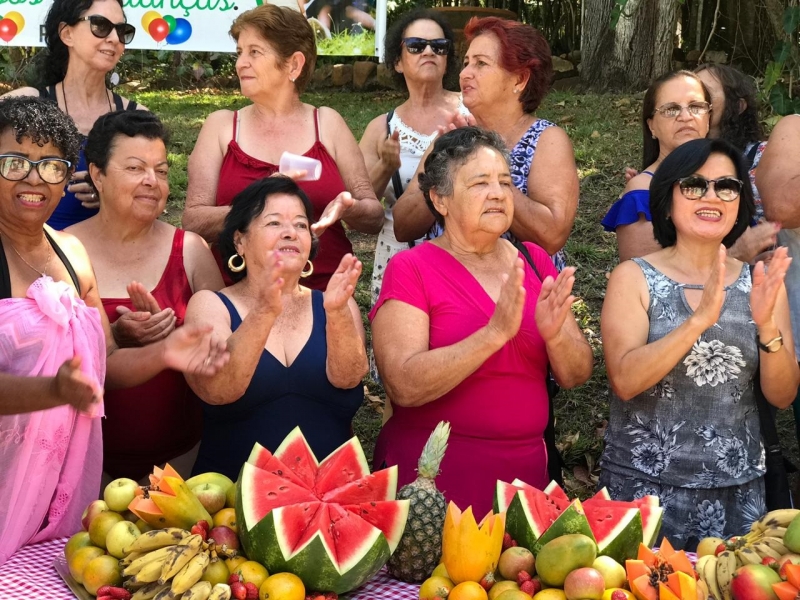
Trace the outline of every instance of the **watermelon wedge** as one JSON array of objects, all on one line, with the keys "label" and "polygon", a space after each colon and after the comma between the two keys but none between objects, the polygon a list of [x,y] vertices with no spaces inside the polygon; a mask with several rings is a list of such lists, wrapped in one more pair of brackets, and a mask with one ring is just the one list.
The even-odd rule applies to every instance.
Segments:
[{"label": "watermelon wedge", "polygon": [[642,524],[642,543],[648,547],[652,548],[656,543],[661,526],[663,517],[663,509],[660,505],[660,500],[658,496],[650,495],[646,495],[641,498],[635,499],[629,502],[611,499],[605,487],[600,490],[591,498],[584,503],[585,508],[596,503],[610,503],[638,508],[641,512]]},{"label": "watermelon wedge", "polygon": [[360,443],[354,437],[321,462],[317,460],[300,430],[296,427],[273,454],[257,444],[242,468],[238,482],[236,511],[242,545],[248,557],[265,565],[270,572],[292,572],[302,579],[307,589],[345,593],[358,587],[369,579],[384,565],[402,537],[408,514],[409,500],[396,501],[397,466],[370,474]]},{"label": "watermelon wedge", "polygon": [[615,503],[611,501],[599,501],[595,502],[587,501],[584,505],[585,514],[598,545],[598,554],[609,556],[619,563],[624,564],[625,560],[635,558],[638,553],[638,548],[643,539],[642,516],[639,508]]}]

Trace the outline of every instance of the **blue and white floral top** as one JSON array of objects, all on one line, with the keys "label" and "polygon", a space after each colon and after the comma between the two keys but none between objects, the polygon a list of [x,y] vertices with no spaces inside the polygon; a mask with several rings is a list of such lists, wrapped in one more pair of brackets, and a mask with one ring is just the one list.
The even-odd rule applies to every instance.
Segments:
[{"label": "blue and white floral top", "polygon": [[[748,266],[744,264],[739,278],[726,291],[726,297],[717,323],[703,333],[683,359],[654,387],[625,402],[611,392],[609,425],[606,432],[602,467],[616,474],[668,486],[709,489],[740,485],[761,477],[765,472],[765,459],[752,380],[759,363],[755,328],[750,309],[751,276]],[[685,321],[692,313],[683,290],[701,288],[675,282],[644,260],[637,257],[634,261],[641,268],[646,278],[650,298],[648,312],[650,324],[648,344],[661,339]]]}]

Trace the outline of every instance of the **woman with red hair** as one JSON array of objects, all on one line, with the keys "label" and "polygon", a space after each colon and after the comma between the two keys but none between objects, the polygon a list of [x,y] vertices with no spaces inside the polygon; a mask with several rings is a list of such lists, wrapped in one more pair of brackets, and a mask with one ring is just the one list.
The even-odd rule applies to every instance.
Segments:
[{"label": "woman with red hair", "polygon": [[[535,113],[548,91],[552,75],[552,60],[549,45],[539,31],[525,24],[495,17],[469,20],[464,32],[469,45],[459,79],[464,103],[474,119],[469,122],[499,133],[510,153],[510,162],[514,191],[514,218],[507,236],[536,243],[553,256],[556,265],[560,270],[565,264],[560,251],[572,228],[577,209],[579,186],[572,144],[564,131],[552,123],[537,117]],[[399,241],[413,241],[433,228],[432,234],[438,234],[431,213],[427,208],[415,177],[394,208],[395,234]],[[467,124],[467,118],[455,118],[454,126]]]}]

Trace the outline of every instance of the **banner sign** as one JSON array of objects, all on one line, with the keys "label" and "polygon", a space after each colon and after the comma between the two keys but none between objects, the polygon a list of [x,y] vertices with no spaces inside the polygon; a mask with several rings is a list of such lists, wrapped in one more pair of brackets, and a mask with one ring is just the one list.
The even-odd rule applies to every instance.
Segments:
[{"label": "banner sign", "polygon": [[[231,23],[241,13],[266,2],[262,0],[123,0],[127,21],[136,27],[135,37],[127,47],[132,49],[235,52],[235,44],[228,34]],[[381,55],[386,15],[386,0],[272,0],[272,3],[304,11],[317,35],[318,53],[332,55]],[[44,46],[43,23],[53,0],[0,0],[0,46]]]}]

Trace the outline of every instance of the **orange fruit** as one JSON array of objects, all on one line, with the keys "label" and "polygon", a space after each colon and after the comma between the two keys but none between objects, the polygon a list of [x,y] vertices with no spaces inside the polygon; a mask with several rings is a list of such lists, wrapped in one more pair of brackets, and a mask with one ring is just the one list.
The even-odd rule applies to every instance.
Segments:
[{"label": "orange fruit", "polygon": [[445,577],[434,575],[423,582],[420,588],[419,598],[421,599],[439,597],[443,598],[448,597],[448,595],[455,585],[452,581]]},{"label": "orange fruit", "polygon": [[246,561],[239,565],[234,572],[238,573],[242,578],[244,583],[253,583],[258,589],[269,576],[267,569],[262,565],[255,561]]},{"label": "orange fruit", "polygon": [[304,600],[305,596],[305,588],[301,579],[295,575],[290,573],[277,573],[267,578],[260,587],[259,592],[259,600]]},{"label": "orange fruit", "polygon": [[236,556],[231,558],[225,559],[225,563],[230,573],[236,572],[239,566],[247,561],[248,563],[247,558],[241,555]]},{"label": "orange fruit", "polygon": [[93,559],[85,567],[83,573],[83,585],[90,594],[95,595],[100,587],[107,585],[114,586],[119,586],[122,582],[122,578],[119,566],[119,561],[115,557],[108,555],[104,555]]},{"label": "orange fruit", "polygon": [[238,527],[237,529],[235,509],[231,508],[224,508],[213,515],[213,527],[222,526],[230,527],[235,533],[238,533]]},{"label": "orange fruit", "polygon": [[438,576],[443,577],[449,579],[449,575],[444,564],[445,563],[441,563],[432,571],[431,577]]},{"label": "orange fruit", "polygon": [[65,559],[69,563],[72,556],[78,549],[85,547],[92,546],[91,539],[90,541],[89,533],[84,530],[73,535],[66,544],[64,550]]},{"label": "orange fruit", "polygon": [[104,550],[98,547],[90,546],[78,549],[74,552],[68,564],[71,576],[79,583],[83,584],[83,572],[88,563],[95,558],[105,555]]},{"label": "orange fruit", "polygon": [[504,592],[508,590],[519,590],[519,587],[517,583],[513,581],[508,580],[506,581],[500,581],[495,583],[488,592],[488,596],[489,600],[495,600]]},{"label": "orange fruit", "polygon": [[216,558],[218,559],[212,559],[202,576],[202,580],[209,582],[213,585],[220,583],[227,584],[230,576],[230,571],[224,560]]},{"label": "orange fruit", "polygon": [[467,581],[459,584],[454,587],[447,596],[448,600],[488,600],[487,592],[484,589],[479,583],[471,581]]}]

